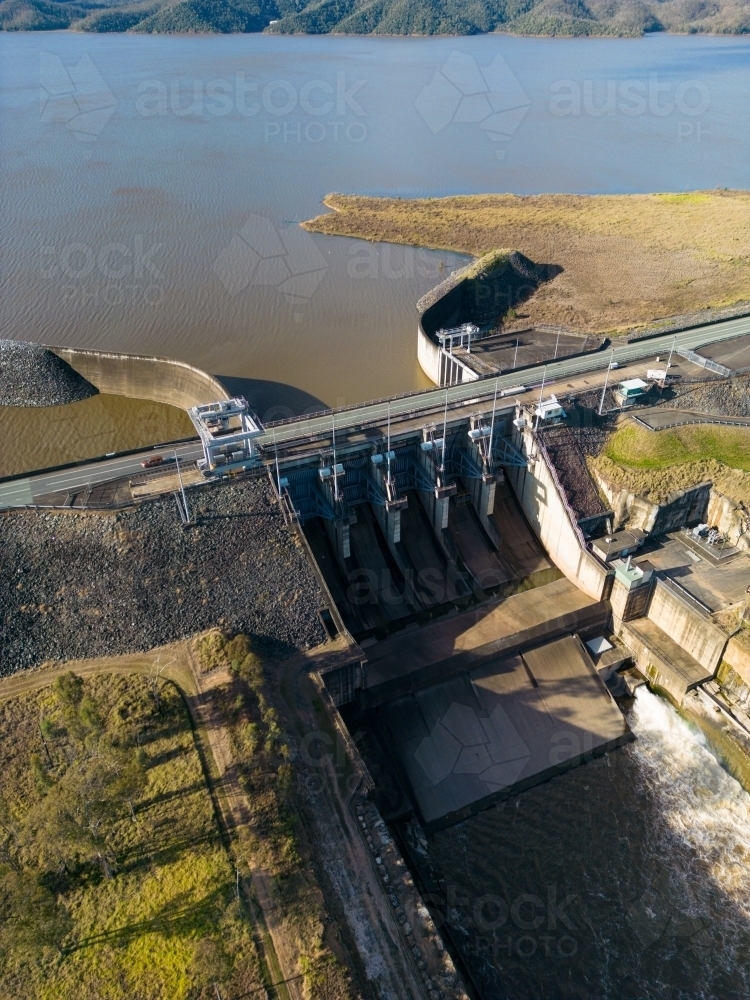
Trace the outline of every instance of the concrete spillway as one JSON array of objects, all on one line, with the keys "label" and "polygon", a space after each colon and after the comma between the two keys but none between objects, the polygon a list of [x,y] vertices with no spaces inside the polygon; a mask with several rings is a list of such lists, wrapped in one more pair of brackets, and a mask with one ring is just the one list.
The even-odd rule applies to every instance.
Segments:
[{"label": "concrete spillway", "polygon": [[539,783],[591,756],[613,749],[633,738],[622,715],[611,700],[577,637],[567,636],[550,643],[459,674],[384,705],[380,710],[379,728],[387,740],[397,768],[404,777],[424,826],[429,830],[455,822],[497,800]]}]

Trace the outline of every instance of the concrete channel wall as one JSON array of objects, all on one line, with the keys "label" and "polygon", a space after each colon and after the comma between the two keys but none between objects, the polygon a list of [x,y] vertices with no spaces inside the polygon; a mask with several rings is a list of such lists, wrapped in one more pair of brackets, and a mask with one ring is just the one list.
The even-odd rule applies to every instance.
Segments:
[{"label": "concrete channel wall", "polygon": [[227,392],[218,380],[203,371],[183,362],[157,357],[67,348],[49,347],[52,351],[103,393],[152,400],[186,409],[193,406],[229,398]]},{"label": "concrete channel wall", "polygon": [[715,672],[721,661],[723,652],[727,642],[727,636],[705,616],[692,607],[661,580],[657,580],[649,608],[648,617],[654,623],[686,652],[711,674]]},{"label": "concrete channel wall", "polygon": [[438,293],[445,289],[432,303],[427,305],[418,322],[418,361],[425,374],[437,385],[441,385],[441,362],[442,354],[440,346],[433,338],[437,330],[456,325],[460,317],[465,279],[450,278],[434,290],[430,297],[426,296],[420,304],[427,302]]},{"label": "concrete channel wall", "polygon": [[740,683],[750,694],[750,650],[732,637],[727,644],[723,656],[722,671],[729,666],[736,676],[735,686]]},{"label": "concrete channel wall", "polygon": [[538,449],[533,431],[528,425],[523,430],[514,432],[514,443],[526,456],[537,456],[524,467],[507,467],[507,478],[526,517],[555,565],[588,596],[598,601],[607,597],[610,573],[585,547],[582,537],[566,507],[545,457]]}]

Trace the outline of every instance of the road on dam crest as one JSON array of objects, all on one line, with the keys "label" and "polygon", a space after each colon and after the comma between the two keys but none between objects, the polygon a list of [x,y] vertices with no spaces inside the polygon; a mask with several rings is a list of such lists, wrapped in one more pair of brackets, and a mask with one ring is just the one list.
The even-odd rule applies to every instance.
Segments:
[{"label": "road on dam crest", "polygon": [[[444,388],[436,388],[317,414],[305,415],[276,424],[256,440],[256,444],[268,448],[329,434],[334,420],[336,429],[342,431],[384,421],[390,413],[391,420],[417,418],[421,412],[435,411],[447,404],[451,407],[474,403],[515,387],[522,381],[526,388],[535,388],[544,383],[552,392],[557,384],[573,377],[605,370],[613,360],[619,369],[641,359],[676,350],[693,350],[701,346],[750,334],[750,317],[740,317],[664,335],[646,338],[587,355],[563,359],[510,372],[506,374]],[[0,508],[30,505],[34,496],[101,483],[139,472],[143,454],[155,450],[151,447],[139,453],[79,465],[75,467],[12,479],[0,484]],[[178,445],[176,449],[180,461],[191,462],[201,457],[202,449],[198,441]]]}]

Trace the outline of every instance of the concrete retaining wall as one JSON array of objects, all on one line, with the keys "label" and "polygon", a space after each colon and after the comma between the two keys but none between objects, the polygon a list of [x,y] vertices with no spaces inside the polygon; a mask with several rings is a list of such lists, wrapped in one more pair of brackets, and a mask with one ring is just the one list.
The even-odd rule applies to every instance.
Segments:
[{"label": "concrete retaining wall", "polygon": [[438,345],[432,342],[423,329],[420,321],[418,328],[418,336],[417,355],[420,366],[425,373],[436,385],[440,385],[441,350]]},{"label": "concrete retaining wall", "polygon": [[744,684],[750,687],[750,651],[742,645],[735,639],[730,639],[724,652],[723,659],[728,663]]},{"label": "concrete retaining wall", "polygon": [[648,612],[648,617],[694,659],[713,674],[719,666],[727,639],[726,635],[708,619],[695,610],[676,594],[661,580],[657,580]]},{"label": "concrete retaining wall", "polygon": [[418,338],[417,353],[419,363],[425,373],[436,385],[441,385],[441,352],[439,345],[433,338],[437,330],[454,326],[458,323],[461,317],[465,279],[458,279],[432,304],[425,308],[418,323]]},{"label": "concrete retaining wall", "polygon": [[718,528],[722,533],[727,535],[729,543],[744,551],[750,550],[750,516],[744,505],[739,504],[722,494],[712,489],[710,495],[706,517],[707,523]]},{"label": "concrete retaining wall", "polygon": [[219,381],[210,375],[186,363],[164,358],[105,352],[52,347],[51,350],[103,393],[152,400],[186,409],[193,406],[229,398],[228,394]]},{"label": "concrete retaining wall", "polygon": [[687,687],[686,682],[663,651],[645,641],[635,628],[631,628],[627,624],[622,627],[622,637],[633,655],[634,663],[639,670],[648,680],[654,686],[668,692],[677,705],[681,704],[686,694]]},{"label": "concrete retaining wall", "polygon": [[544,456],[538,451],[531,429],[527,426],[522,432],[515,431],[513,437],[515,445],[526,455],[538,453],[537,460],[529,467],[508,466],[507,477],[528,520],[555,565],[582,591],[595,600],[601,600],[607,596],[610,573],[583,545],[560,495]]},{"label": "concrete retaining wall", "polygon": [[625,525],[629,528],[639,528],[650,534],[656,535],[679,529],[685,525],[697,523],[706,519],[712,483],[704,482],[683,491],[676,491],[668,496],[666,501],[662,504],[653,503],[645,497],[617,487],[595,472],[594,476],[600,488],[607,498],[615,515],[614,529],[618,530]]}]

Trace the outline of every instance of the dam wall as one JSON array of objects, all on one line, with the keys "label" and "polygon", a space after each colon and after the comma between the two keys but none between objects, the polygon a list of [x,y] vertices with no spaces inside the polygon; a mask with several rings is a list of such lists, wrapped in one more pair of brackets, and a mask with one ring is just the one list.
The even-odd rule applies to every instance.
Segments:
[{"label": "dam wall", "polygon": [[654,685],[667,691],[677,704],[681,703],[687,692],[715,676],[725,654],[728,638],[712,621],[709,615],[679,592],[675,584],[665,579],[657,579],[646,616],[620,623],[620,635],[633,654],[636,666]]},{"label": "dam wall", "polygon": [[528,421],[523,429],[516,429],[513,436],[514,444],[530,458],[526,467],[514,466],[506,470],[507,478],[525,515],[548,554],[558,568],[587,595],[597,601],[609,598],[611,574],[585,546],[585,541],[572,511],[568,508],[551,466]]},{"label": "dam wall", "polygon": [[227,392],[217,379],[195,367],[180,361],[156,357],[70,348],[50,347],[51,351],[66,362],[102,393],[152,400],[185,409],[198,405],[229,398]]},{"label": "dam wall", "polygon": [[684,650],[713,675],[718,667],[727,641],[726,635],[705,616],[692,606],[661,580],[657,580],[647,616]]}]

